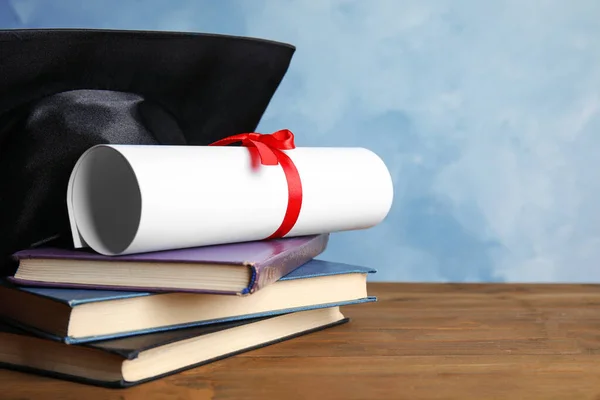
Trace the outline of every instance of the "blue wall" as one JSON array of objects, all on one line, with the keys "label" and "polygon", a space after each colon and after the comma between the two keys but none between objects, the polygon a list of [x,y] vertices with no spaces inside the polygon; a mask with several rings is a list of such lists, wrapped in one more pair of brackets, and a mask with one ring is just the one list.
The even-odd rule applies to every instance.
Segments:
[{"label": "blue wall", "polygon": [[394,207],[384,223],[366,231],[335,234],[323,258],[372,265],[380,270],[373,280],[456,281],[600,281],[600,117],[600,1],[454,1],[348,0],[132,1],[88,1],[0,0],[0,27],[78,27],[207,31],[256,36],[293,43],[298,49],[291,68],[261,124],[260,131],[266,132],[285,127],[295,132],[299,146],[365,146],[381,154],[393,175],[396,193]]}]

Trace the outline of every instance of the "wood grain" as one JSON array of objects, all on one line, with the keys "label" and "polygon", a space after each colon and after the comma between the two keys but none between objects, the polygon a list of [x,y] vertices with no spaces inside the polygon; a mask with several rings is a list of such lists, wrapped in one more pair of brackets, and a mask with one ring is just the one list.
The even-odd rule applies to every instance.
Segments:
[{"label": "wood grain", "polygon": [[123,400],[168,399],[312,399],[412,399],[535,399],[600,400],[600,286],[590,285],[431,284],[371,283],[369,292],[380,297],[377,303],[346,307],[342,311],[353,320],[348,324],[247,353],[160,380],[129,389],[104,389],[8,371],[0,371],[0,399],[55,399],[75,400],[118,399]]}]

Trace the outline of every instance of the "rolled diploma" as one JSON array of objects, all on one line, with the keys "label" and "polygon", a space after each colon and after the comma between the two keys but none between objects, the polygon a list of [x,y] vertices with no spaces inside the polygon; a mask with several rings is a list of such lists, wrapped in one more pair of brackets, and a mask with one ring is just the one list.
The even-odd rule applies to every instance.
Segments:
[{"label": "rolled diploma", "polygon": [[[75,248],[88,247],[103,255],[117,255],[258,240],[268,237],[279,227],[285,215],[288,199],[287,181],[281,165],[252,167],[251,155],[247,147],[201,146],[97,145],[86,151],[77,162],[72,172],[67,193],[67,203]],[[393,198],[393,186],[390,174],[383,161],[372,151],[362,148],[298,148],[284,152],[294,161],[302,183],[302,206],[297,222],[287,237],[369,228],[381,222],[389,212]]]}]

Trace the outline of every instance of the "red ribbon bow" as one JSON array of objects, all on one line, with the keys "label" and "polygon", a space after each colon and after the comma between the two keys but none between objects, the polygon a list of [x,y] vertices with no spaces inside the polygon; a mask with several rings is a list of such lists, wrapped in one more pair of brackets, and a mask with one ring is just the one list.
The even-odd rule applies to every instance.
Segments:
[{"label": "red ribbon bow", "polygon": [[289,150],[295,148],[293,133],[286,129],[277,131],[271,134],[247,133],[235,135],[222,139],[210,144],[209,146],[215,146],[226,145],[238,142],[247,147],[251,151],[251,155],[254,155],[253,150],[258,154],[261,164],[271,166],[280,164],[285,174],[288,187],[288,202],[286,211],[282,222],[278,229],[265,240],[280,238],[286,235],[294,226],[298,218],[301,209],[302,201],[302,186],[299,174],[293,162],[282,150]]}]

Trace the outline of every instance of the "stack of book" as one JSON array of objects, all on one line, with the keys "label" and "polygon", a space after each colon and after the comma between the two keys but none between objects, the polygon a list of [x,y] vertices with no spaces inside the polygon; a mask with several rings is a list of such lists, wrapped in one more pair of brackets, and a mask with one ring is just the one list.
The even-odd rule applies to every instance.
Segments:
[{"label": "stack of book", "polygon": [[373,269],[315,259],[327,248],[329,233],[301,237],[200,247],[113,257],[101,255],[89,250],[41,248],[15,253],[20,263],[16,273],[0,286],[0,313],[3,320],[0,331],[0,360],[6,367],[104,386],[128,386],[151,380],[250,350],[347,322],[340,306],[376,301],[367,294],[366,280]]},{"label": "stack of book", "polygon": [[73,247],[63,248],[36,246],[14,253],[19,267],[0,287],[0,317],[4,320],[0,334],[0,362],[8,367],[97,384],[126,387],[260,347],[347,322],[339,307],[377,300],[367,294],[367,277],[374,269],[319,260],[333,232],[368,228],[382,221],[389,211],[393,193],[390,174],[381,159],[369,150],[352,148],[295,148],[283,153],[277,143],[294,138],[288,130],[271,135],[251,135],[265,164],[257,169],[252,160],[256,153],[244,147],[214,146],[156,146],[96,145],[83,154],[73,168],[66,195]]}]

